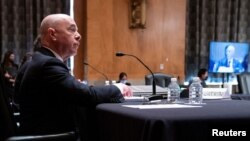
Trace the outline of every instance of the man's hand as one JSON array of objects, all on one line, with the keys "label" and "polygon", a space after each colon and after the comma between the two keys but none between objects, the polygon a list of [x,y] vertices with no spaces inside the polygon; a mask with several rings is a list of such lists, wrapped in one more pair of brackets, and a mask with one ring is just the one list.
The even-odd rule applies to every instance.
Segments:
[{"label": "man's hand", "polygon": [[123,96],[125,97],[129,97],[133,96],[133,93],[130,87],[122,83],[115,83],[117,84],[112,84],[116,86],[120,89],[120,90]]}]

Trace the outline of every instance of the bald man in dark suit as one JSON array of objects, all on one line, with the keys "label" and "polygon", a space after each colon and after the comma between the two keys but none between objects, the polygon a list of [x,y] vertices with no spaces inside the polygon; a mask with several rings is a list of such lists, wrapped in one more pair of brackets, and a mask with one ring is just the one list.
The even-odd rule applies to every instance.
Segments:
[{"label": "bald man in dark suit", "polygon": [[77,30],[78,30],[76,23],[70,16],[63,14],[53,14],[44,18],[41,24],[40,31],[41,47],[33,54],[32,59],[24,64],[20,69],[16,79],[15,92],[16,100],[20,106],[20,129],[22,134],[43,134],[67,132],[75,129],[74,121],[73,117],[74,113],[73,107],[78,106],[84,106],[86,107],[95,105],[99,103],[103,103],[114,102],[114,103],[123,102],[123,95],[133,95],[129,87],[123,84],[116,84],[114,85],[97,87],[84,85],[74,78],[69,72],[69,70],[63,62],[70,57],[75,55],[79,46],[81,37]]},{"label": "bald man in dark suit", "polygon": [[245,71],[243,67],[241,62],[238,60],[234,58],[235,48],[233,45],[228,45],[227,47],[226,45],[225,52],[225,57],[220,60],[216,63],[215,63],[213,68],[213,72],[221,72],[234,73],[232,72],[236,73],[239,73]]}]

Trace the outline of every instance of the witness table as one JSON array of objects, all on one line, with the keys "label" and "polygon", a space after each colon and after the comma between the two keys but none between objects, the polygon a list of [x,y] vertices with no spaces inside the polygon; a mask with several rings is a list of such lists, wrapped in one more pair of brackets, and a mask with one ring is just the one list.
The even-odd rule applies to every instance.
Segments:
[{"label": "witness table", "polygon": [[238,141],[245,140],[249,140],[250,136],[250,101],[240,100],[206,100],[201,107],[189,108],[178,108],[144,109],[124,107],[123,105],[137,105],[142,103],[136,102],[128,102],[117,104],[101,104],[96,107],[97,120],[97,128],[96,132],[100,141],[184,141],[200,141],[229,139],[225,137],[212,136],[213,129],[217,129],[218,132],[231,132],[231,135],[237,132],[237,135],[242,135],[240,131],[246,132],[246,137],[234,137],[234,139]]}]

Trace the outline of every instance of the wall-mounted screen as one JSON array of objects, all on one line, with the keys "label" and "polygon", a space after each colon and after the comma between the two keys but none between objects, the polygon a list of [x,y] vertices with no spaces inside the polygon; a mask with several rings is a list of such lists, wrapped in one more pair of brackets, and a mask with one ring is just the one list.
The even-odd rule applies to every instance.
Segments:
[{"label": "wall-mounted screen", "polygon": [[231,42],[223,42],[211,41],[209,45],[209,50],[210,48],[209,55],[209,72],[218,73],[239,73],[247,71],[248,67],[248,63],[249,61],[248,57],[249,51],[249,43]]}]

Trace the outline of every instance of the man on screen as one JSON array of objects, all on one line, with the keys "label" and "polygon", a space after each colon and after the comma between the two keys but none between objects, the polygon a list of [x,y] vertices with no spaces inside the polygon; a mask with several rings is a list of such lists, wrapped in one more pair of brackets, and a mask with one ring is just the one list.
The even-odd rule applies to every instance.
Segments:
[{"label": "man on screen", "polygon": [[233,73],[231,72],[238,73],[243,72],[244,70],[240,61],[234,58],[235,48],[233,45],[228,45],[227,47],[226,45],[225,52],[225,57],[217,62],[217,63],[214,64],[213,70],[214,72],[218,72]]}]

